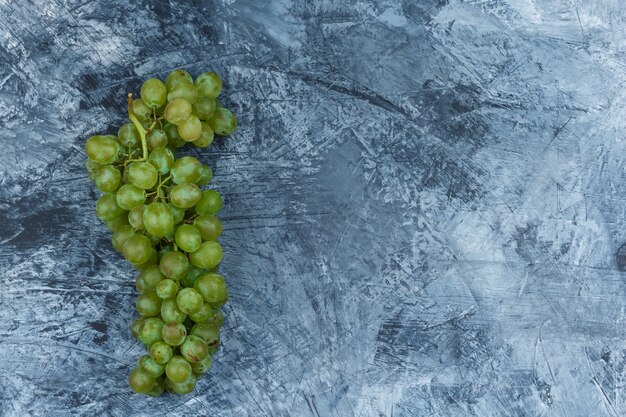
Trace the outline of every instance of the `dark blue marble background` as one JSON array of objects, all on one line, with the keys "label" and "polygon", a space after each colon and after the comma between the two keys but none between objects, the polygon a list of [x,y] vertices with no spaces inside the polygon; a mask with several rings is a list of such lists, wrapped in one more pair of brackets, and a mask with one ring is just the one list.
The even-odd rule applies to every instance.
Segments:
[{"label": "dark blue marble background", "polygon": [[[626,240],[626,3],[619,0],[366,0],[200,1],[0,0],[0,416],[296,416],[309,417],[626,416],[625,251],[619,249]],[[197,75],[211,68],[224,76],[225,103],[239,115],[239,132],[204,151],[190,151],[215,169],[214,186],[225,196],[222,270],[230,288],[222,346],[212,370],[192,395],[149,399],[131,394],[125,378],[142,350],[127,331],[134,314],[133,270],[110,246],[110,233],[94,216],[95,191],[85,174],[83,144],[95,132],[113,132],[125,120],[125,95],[149,76],[162,76],[179,66]]]}]

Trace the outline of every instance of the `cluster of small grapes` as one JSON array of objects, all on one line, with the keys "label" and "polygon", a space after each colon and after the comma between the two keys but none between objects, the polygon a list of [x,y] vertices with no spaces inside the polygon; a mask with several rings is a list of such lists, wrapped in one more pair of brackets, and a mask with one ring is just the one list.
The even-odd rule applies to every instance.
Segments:
[{"label": "cluster of small grapes", "polygon": [[140,98],[128,97],[129,121],[118,129],[117,135],[98,135],[90,137],[86,142],[87,168],[90,177],[104,194],[96,202],[96,214],[113,231],[112,244],[140,273],[136,279],[136,288],[140,294],[136,302],[136,309],[140,316],[131,325],[131,334],[144,344],[149,353],[141,357],[129,377],[129,385],[137,393],[158,396],[165,390],[180,394],[190,393],[195,387],[196,378],[209,368],[220,341],[220,329],[224,320],[220,308],[229,298],[224,278],[216,271],[222,259],[222,249],[217,240],[222,231],[222,224],[216,216],[222,206],[222,197],[214,190],[200,190],[212,180],[212,170],[191,156],[175,157],[176,149],[187,143],[204,148],[211,144],[215,135],[230,135],[235,129],[238,121],[232,113],[221,106],[217,98],[222,88],[221,78],[213,72],[204,73],[194,80],[186,70],[178,69],[169,74],[164,82],[152,77],[143,83]]}]

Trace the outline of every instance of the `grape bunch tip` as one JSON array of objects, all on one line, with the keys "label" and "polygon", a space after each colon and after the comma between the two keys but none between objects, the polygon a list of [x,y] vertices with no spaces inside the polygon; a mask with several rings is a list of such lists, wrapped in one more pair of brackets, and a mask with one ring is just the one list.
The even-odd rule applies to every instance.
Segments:
[{"label": "grape bunch tip", "polygon": [[187,144],[201,148],[211,145],[215,135],[228,136],[237,128],[237,118],[217,100],[222,88],[222,79],[214,72],[203,73],[195,79],[183,68],[170,73],[164,81],[151,77],[142,84],[139,97],[128,94],[128,122],[119,127],[116,135],[93,135],[86,142],[86,168],[90,178],[102,194],[96,203],[96,214],[112,231],[112,245],[139,272],[134,284],[139,294],[135,306],[139,316],[130,326],[131,335],[145,345],[146,351],[128,377],[128,382],[133,392],[157,397],[165,391],[185,395],[195,389],[197,379],[209,369],[220,342],[220,329],[224,321],[220,307],[225,304],[229,296],[224,277],[217,272],[223,255],[218,239],[222,232],[222,225],[217,216],[222,207],[222,196],[213,189],[201,189],[213,181],[212,169],[192,156],[176,157],[176,150]]}]

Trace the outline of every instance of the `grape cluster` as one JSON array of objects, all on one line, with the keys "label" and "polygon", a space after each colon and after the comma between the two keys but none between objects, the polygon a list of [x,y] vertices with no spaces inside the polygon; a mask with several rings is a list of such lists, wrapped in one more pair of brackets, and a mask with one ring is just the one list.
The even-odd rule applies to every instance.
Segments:
[{"label": "grape cluster", "polygon": [[140,357],[128,380],[130,387],[137,393],[158,396],[165,390],[180,394],[190,393],[195,387],[196,378],[208,370],[220,342],[220,329],[224,320],[220,308],[229,299],[224,277],[217,272],[222,258],[222,249],[217,240],[222,231],[222,224],[216,216],[222,207],[222,197],[213,189],[200,189],[212,181],[212,169],[190,156],[176,157],[176,150],[187,143],[204,149],[211,144],[215,135],[229,135],[236,129],[237,118],[217,100],[222,88],[222,80],[213,72],[203,73],[194,80],[186,70],[178,69],[169,74],[164,82],[154,77],[143,82],[140,99],[128,96],[129,122],[121,126],[116,135],[94,135],[87,140],[85,147],[88,158],[86,165],[90,177],[103,194],[96,203],[96,214],[112,231],[112,245],[140,272],[135,281],[136,289],[140,294],[136,301],[136,309],[140,316],[131,325],[131,334],[145,345],[148,354]]}]

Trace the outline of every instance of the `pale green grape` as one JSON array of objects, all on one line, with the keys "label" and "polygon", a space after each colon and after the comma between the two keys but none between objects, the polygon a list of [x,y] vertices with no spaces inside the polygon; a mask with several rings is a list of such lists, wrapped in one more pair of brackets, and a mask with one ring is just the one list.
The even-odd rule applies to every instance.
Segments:
[{"label": "pale green grape", "polygon": [[198,203],[202,197],[202,193],[200,189],[197,185],[188,183],[183,183],[175,186],[170,190],[170,200],[173,205],[177,207],[186,209],[192,207]]},{"label": "pale green grape", "polygon": [[141,264],[145,262],[150,258],[152,249],[153,249],[150,240],[146,236],[135,234],[135,235],[128,237],[124,243],[123,250],[124,257],[130,262],[134,264]]},{"label": "pale green grape", "polygon": [[120,146],[115,136],[96,135],[90,137],[85,144],[85,149],[89,159],[94,162],[100,164],[110,164],[114,162],[118,159],[118,154],[120,150]]},{"label": "pale green grape", "polygon": [[177,305],[175,297],[167,299],[162,302],[161,309],[161,315],[162,319],[166,322],[173,322],[182,323],[188,316],[180,310]]},{"label": "pale green grape", "polygon": [[132,109],[133,113],[137,118],[143,125],[144,129],[148,129],[151,122],[152,113],[152,109],[146,105],[146,103],[140,98],[135,98],[132,103]]},{"label": "pale green grape", "polygon": [[189,261],[194,265],[200,268],[209,269],[213,268],[219,264],[223,257],[222,249],[219,243],[215,241],[207,241],[202,243],[198,250],[189,254]]},{"label": "pale green grape", "polygon": [[198,98],[198,93],[194,85],[190,83],[186,83],[178,83],[172,87],[167,95],[167,100],[170,102],[176,99],[184,99],[192,104],[195,103]]},{"label": "pale green grape", "polygon": [[193,252],[197,250],[200,246],[202,242],[202,237],[199,230],[195,226],[187,224],[183,224],[176,229],[175,236],[175,240],[177,245],[183,250],[187,252]]},{"label": "pale green grape", "polygon": [[176,282],[170,279],[165,279],[158,283],[156,290],[156,294],[162,299],[167,299],[173,297],[177,294],[178,290],[178,286]]},{"label": "pale green grape", "polygon": [[159,364],[165,365],[172,357],[173,355],[173,350],[168,344],[163,341],[156,341],[150,348],[150,355],[158,365]]},{"label": "pale green grape", "polygon": [[136,392],[142,394],[146,394],[152,390],[156,383],[155,379],[148,374],[144,371],[140,369],[134,369],[130,374],[128,380],[129,386]]},{"label": "pale green grape", "polygon": [[220,221],[216,216],[210,215],[201,215],[194,219],[194,224],[201,234],[202,239],[206,241],[216,240],[221,234],[223,229],[222,225]]},{"label": "pale green grape", "polygon": [[143,190],[152,188],[156,185],[158,178],[158,173],[155,167],[149,162],[141,161],[143,162],[132,162],[127,168],[127,174],[129,182],[136,186],[138,188]]},{"label": "pale green grape", "polygon": [[135,230],[140,230],[144,228],[143,219],[143,213],[146,206],[144,205],[134,206],[129,212],[128,217],[128,222]]},{"label": "pale green grape", "polygon": [[163,82],[156,78],[150,78],[142,84],[140,93],[142,99],[146,106],[152,108],[156,108],[162,106],[165,102],[167,98],[167,92],[166,87]]},{"label": "pale green grape", "polygon": [[105,194],[100,197],[96,203],[96,214],[100,219],[105,221],[113,219],[123,214],[125,210],[117,204],[116,194]]},{"label": "pale green grape", "polygon": [[175,383],[179,383],[186,380],[192,376],[192,371],[190,363],[181,356],[175,354],[166,365],[166,374],[168,379]]},{"label": "pale green grape", "polygon": [[172,180],[177,184],[186,183],[194,183],[202,176],[202,165],[196,158],[189,156],[184,156],[175,161],[171,169]]},{"label": "pale green grape", "polygon": [[223,204],[221,195],[217,191],[213,190],[206,190],[202,192],[202,197],[195,207],[196,214],[205,215],[216,215],[221,209]]},{"label": "pale green grape", "polygon": [[166,324],[162,320],[156,317],[149,317],[151,318],[146,318],[140,330],[138,339],[145,345],[150,346],[157,341],[161,340],[162,330]]},{"label": "pale green grape", "polygon": [[155,292],[151,291],[146,291],[137,298],[136,303],[136,309],[139,314],[144,317],[157,317],[160,313],[162,301]]},{"label": "pale green grape", "polygon": [[191,75],[187,71],[183,69],[177,69],[168,74],[165,83],[165,85],[168,91],[172,89],[176,84],[181,83],[193,83],[193,79]]},{"label": "pale green grape", "polygon": [[167,121],[172,124],[177,125],[185,120],[191,116],[192,110],[191,104],[187,100],[178,98],[173,100],[168,103],[166,107],[164,112],[164,116]]},{"label": "pale green grape", "polygon": [[165,365],[157,363],[150,355],[142,355],[138,360],[137,365],[139,369],[141,369],[153,378],[157,378],[163,374],[165,370]]},{"label": "pale green grape", "polygon": [[166,133],[162,130],[156,129],[147,133],[146,138],[147,145],[149,150],[153,150],[157,148],[167,146],[168,140]]},{"label": "pale green grape", "polygon": [[232,134],[236,130],[237,124],[237,119],[230,110],[220,107],[219,107],[208,121],[209,125],[213,129],[214,133],[218,135],[225,136]]},{"label": "pale green grape", "polygon": [[178,293],[176,299],[179,309],[183,312],[187,314],[192,314],[199,311],[201,308],[203,303],[203,299],[201,295],[195,289],[191,288],[182,288]]},{"label": "pale green grape", "polygon": [[120,171],[114,167],[110,165],[105,165],[100,168],[95,175],[95,184],[99,190],[105,193],[111,193],[115,191],[120,187],[122,178]]},{"label": "pale green grape", "polygon": [[187,333],[184,324],[177,322],[167,322],[162,328],[161,333],[161,339],[171,346],[179,346],[183,343]]},{"label": "pale green grape", "polygon": [[166,254],[161,258],[159,266],[162,273],[167,277],[171,279],[178,280],[182,278],[187,274],[189,267],[189,262],[186,256],[180,252],[176,251],[171,251]]},{"label": "pale green grape", "polygon": [[173,152],[167,147],[158,147],[153,149],[148,158],[148,161],[153,165],[156,170],[162,174],[167,174],[170,170],[173,165],[175,160]]},{"label": "pale green grape", "polygon": [[178,124],[178,131],[179,135],[183,140],[187,142],[191,142],[195,141],[201,137],[203,130],[202,126],[202,122],[196,116],[192,115],[183,121]]},{"label": "pale green grape", "polygon": [[218,74],[214,72],[206,72],[197,77],[194,83],[198,92],[200,96],[205,97],[213,98],[217,97],[220,93],[222,88],[222,81]]},{"label": "pale green grape", "polygon": [[143,224],[147,231],[153,235],[159,237],[163,237],[173,232],[174,228],[174,219],[171,211],[165,203],[152,203],[146,206],[143,215]]},{"label": "pale green grape", "polygon": [[194,288],[203,298],[205,302],[216,306],[223,305],[227,300],[229,296],[224,278],[222,275],[215,273],[208,273],[198,278],[194,284]]},{"label": "pale green grape", "polygon": [[144,192],[144,190],[132,184],[123,184],[119,189],[115,195],[117,204],[120,207],[124,210],[130,210],[134,207],[140,205],[144,203],[146,198]]},{"label": "pale green grape", "polygon": [[215,99],[208,97],[200,97],[192,106],[193,111],[196,116],[203,120],[208,120],[214,113],[216,109],[216,103]]},{"label": "pale green grape", "polygon": [[192,335],[188,335],[180,348],[181,356],[189,362],[199,362],[203,360],[208,354],[208,347],[205,341],[199,337]]}]

